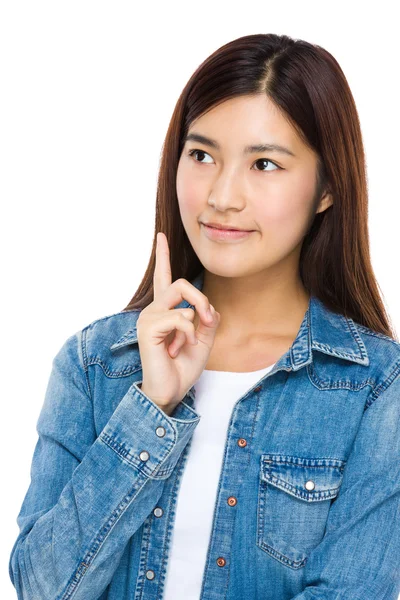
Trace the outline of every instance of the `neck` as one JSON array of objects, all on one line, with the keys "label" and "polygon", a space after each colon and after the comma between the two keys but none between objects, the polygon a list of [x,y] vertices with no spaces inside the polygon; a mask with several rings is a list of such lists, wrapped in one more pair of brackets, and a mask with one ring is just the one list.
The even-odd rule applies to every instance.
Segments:
[{"label": "neck", "polygon": [[309,304],[310,296],[299,278],[272,278],[259,273],[233,278],[216,275],[205,270],[202,291],[210,302],[221,315],[221,321],[216,335],[230,338],[233,342],[238,341],[244,342],[251,338],[280,338],[293,340],[297,334]]}]

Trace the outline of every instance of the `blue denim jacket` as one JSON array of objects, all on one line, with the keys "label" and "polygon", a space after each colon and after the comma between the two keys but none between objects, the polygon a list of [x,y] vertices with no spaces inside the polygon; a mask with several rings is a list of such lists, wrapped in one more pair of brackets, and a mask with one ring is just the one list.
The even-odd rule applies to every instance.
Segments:
[{"label": "blue denim jacket", "polygon": [[[400,590],[400,344],[324,307],[313,295],[293,345],[262,378],[235,403],[229,424],[200,599],[205,600],[397,600]],[[93,322],[67,339],[54,359],[45,398],[37,423],[38,439],[31,464],[31,481],[17,519],[20,532],[10,553],[9,574],[20,600],[149,600],[162,599],[179,485],[194,431],[201,417],[195,410],[195,385],[169,417],[140,390],[142,372],[135,325],[141,310],[132,310],[110,315]],[[191,283],[202,290],[204,270]],[[238,500],[233,506],[226,500],[233,495]],[[177,307],[194,307],[184,300]]]}]

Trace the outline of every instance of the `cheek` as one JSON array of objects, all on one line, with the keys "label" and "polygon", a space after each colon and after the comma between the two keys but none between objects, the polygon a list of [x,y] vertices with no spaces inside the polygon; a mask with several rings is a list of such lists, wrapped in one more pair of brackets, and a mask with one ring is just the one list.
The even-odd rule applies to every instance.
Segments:
[{"label": "cheek", "polygon": [[265,238],[270,240],[275,239],[278,246],[286,242],[290,244],[297,244],[303,237],[307,231],[310,218],[310,210],[312,189],[307,194],[302,192],[298,189],[289,194],[287,190],[279,195],[279,198],[269,198],[268,202],[258,214],[256,220],[259,224]]},{"label": "cheek", "polygon": [[176,189],[179,207],[182,219],[184,222],[185,217],[201,213],[202,209],[202,200],[204,197],[199,187],[193,179],[193,178],[185,174],[183,169],[177,172],[177,176]]},{"label": "cheek", "polygon": [[185,227],[188,228],[193,221],[201,212],[200,204],[197,199],[196,190],[192,189],[184,189],[179,193],[178,197],[178,201],[179,209],[182,221]]}]

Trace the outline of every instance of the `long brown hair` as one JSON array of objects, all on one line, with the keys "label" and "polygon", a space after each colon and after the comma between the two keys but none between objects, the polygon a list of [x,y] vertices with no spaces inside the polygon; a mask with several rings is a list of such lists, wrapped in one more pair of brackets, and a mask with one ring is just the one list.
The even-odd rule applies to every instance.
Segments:
[{"label": "long brown hair", "polygon": [[156,234],[161,230],[166,236],[169,244],[172,281],[182,277],[191,282],[203,268],[189,241],[181,220],[176,192],[176,176],[184,139],[192,122],[210,109],[227,100],[238,96],[264,94],[278,106],[306,145],[317,153],[316,207],[323,191],[329,189],[333,196],[333,204],[321,213],[317,213],[303,241],[299,264],[300,276],[307,291],[317,297],[331,310],[338,312],[375,331],[397,340],[396,334],[385,309],[371,263],[368,232],[368,196],[365,157],[359,118],[353,97],[345,76],[336,59],[324,48],[286,35],[255,34],[238,38],[220,47],[201,64],[189,79],[176,104],[163,145],[157,186],[155,227],[152,251],[145,274],[136,292],[124,310],[142,309],[153,301],[153,278],[155,266]]}]

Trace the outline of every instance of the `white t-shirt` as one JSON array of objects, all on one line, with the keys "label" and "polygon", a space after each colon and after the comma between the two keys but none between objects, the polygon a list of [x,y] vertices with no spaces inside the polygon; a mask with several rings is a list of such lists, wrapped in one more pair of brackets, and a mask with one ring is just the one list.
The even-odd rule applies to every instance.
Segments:
[{"label": "white t-shirt", "polygon": [[196,396],[194,407],[201,418],[193,434],[191,444],[182,476],[178,494],[175,519],[172,535],[163,598],[167,600],[199,600],[212,525],[213,515],[228,427],[234,405],[262,376],[272,369],[274,364],[263,369],[251,372],[231,372],[204,370],[195,384]]}]

